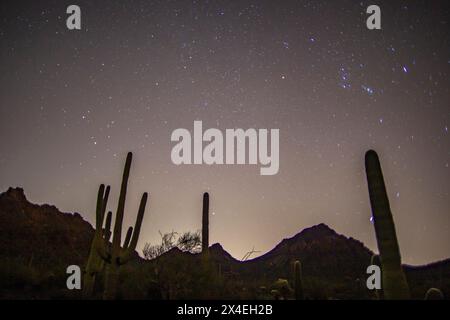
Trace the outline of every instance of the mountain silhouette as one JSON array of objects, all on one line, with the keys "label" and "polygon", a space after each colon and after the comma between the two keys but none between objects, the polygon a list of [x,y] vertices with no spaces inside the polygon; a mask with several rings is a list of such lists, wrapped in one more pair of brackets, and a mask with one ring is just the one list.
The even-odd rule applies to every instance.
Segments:
[{"label": "mountain silhouette", "polygon": [[[136,255],[134,262],[124,268],[122,279],[124,289],[121,298],[184,299],[205,299],[218,298],[243,299],[266,298],[277,279],[284,279],[293,284],[293,263],[297,260],[301,261],[306,297],[312,299],[374,299],[374,293],[365,288],[366,270],[374,253],[358,240],[341,235],[323,223],[303,230],[292,237],[283,240],[270,251],[251,260],[241,261],[234,258],[219,244],[210,245],[207,265],[203,255],[184,252],[175,248],[148,262]],[[84,266],[89,253],[90,244],[94,235],[94,228],[77,213],[62,213],[54,206],[29,203],[22,188],[10,188],[0,196],[0,298],[79,298],[79,292],[70,292],[65,288],[67,266],[72,265]],[[447,298],[450,293],[450,259],[423,266],[404,266],[413,298],[422,299],[429,288],[439,287]]]}]

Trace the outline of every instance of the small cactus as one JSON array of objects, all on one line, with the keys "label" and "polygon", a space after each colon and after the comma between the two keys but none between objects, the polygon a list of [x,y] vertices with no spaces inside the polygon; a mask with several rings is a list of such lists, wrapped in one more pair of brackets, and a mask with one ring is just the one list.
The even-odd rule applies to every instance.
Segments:
[{"label": "small cactus", "polygon": [[395,226],[392,215],[386,190],[380,163],[377,153],[371,149],[365,156],[365,164],[371,205],[378,247],[380,254],[382,270],[382,279],[384,294],[385,298],[389,300],[394,299],[409,299],[410,295],[407,280],[402,268],[400,252],[396,234]]},{"label": "small cactus", "polygon": [[292,291],[293,291],[289,284],[288,280],[280,278],[274,283],[274,285],[273,286],[275,291],[279,293],[280,296],[279,299],[285,300],[289,299],[287,298],[292,295]]},{"label": "small cactus", "polygon": [[203,195],[203,201],[202,222],[202,253],[206,253],[208,251],[209,245],[209,195],[206,191]]},{"label": "small cactus", "polygon": [[303,286],[302,275],[302,270],[300,260],[299,262],[298,260],[294,262],[294,281],[295,299],[298,300],[303,300],[304,298]]},{"label": "small cactus", "polygon": [[444,298],[443,294],[441,290],[436,288],[431,288],[426,292],[425,299],[426,300],[443,300]]}]

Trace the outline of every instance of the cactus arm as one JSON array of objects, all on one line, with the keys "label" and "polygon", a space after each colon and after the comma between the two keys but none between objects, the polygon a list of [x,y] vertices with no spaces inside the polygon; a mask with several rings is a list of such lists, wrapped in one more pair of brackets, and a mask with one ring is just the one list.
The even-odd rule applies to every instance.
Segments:
[{"label": "cactus arm", "polygon": [[112,213],[113,212],[109,211],[106,217],[105,228],[104,226],[103,232],[104,240],[107,242],[109,242],[111,235],[111,229]]},{"label": "cactus arm", "polygon": [[114,227],[113,240],[113,252],[118,252],[120,248],[121,242],[121,236],[123,220],[125,203],[127,190],[127,187],[130,170],[132,158],[132,154],[130,151],[127,155],[122,181],[120,192],[119,199]]},{"label": "cactus arm", "polygon": [[110,190],[110,186],[105,187],[102,183],[99,188],[98,193],[96,211],[96,230],[101,230],[104,220],[104,214],[106,210],[107,204],[108,199]]},{"label": "cactus arm", "polygon": [[131,239],[133,232],[133,227],[129,227],[127,231],[127,232],[123,246],[120,251],[120,254],[117,259],[117,263],[120,265],[122,265],[129,261],[129,259],[131,256],[130,250],[129,247]]},{"label": "cactus arm", "polygon": [[[140,233],[140,231],[145,211],[145,209],[148,197],[148,193],[144,193],[141,200],[135,225],[134,230],[131,226],[128,231],[130,234],[130,238],[127,232],[127,236],[128,240],[129,241],[125,240],[122,251],[120,257],[120,264],[123,264],[130,260],[136,248]],[[132,238],[131,236],[132,233]]]},{"label": "cactus arm", "polygon": [[142,224],[146,206],[147,200],[149,195],[145,192],[142,196],[140,204],[136,221],[134,229],[132,238],[130,243],[129,246],[132,251],[134,251],[137,245],[138,239],[139,239],[140,231]]},{"label": "cactus arm", "polygon": [[131,238],[133,230],[132,226],[131,228],[130,226],[127,231],[127,232],[123,246],[123,248],[128,248],[128,247],[130,243]]},{"label": "cactus arm", "polygon": [[105,188],[106,187],[102,184],[99,186],[97,198],[96,213],[96,230],[100,230],[102,226],[103,220],[102,214],[103,200]]},{"label": "cactus arm", "polygon": [[103,225],[104,218],[104,215],[106,211],[107,205],[108,200],[110,191],[110,185],[106,186],[106,187],[102,203],[101,221]]}]

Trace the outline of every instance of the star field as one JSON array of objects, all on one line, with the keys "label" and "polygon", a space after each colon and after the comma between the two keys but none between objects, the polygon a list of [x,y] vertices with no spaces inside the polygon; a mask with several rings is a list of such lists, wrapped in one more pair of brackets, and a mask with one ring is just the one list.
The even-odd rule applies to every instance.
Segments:
[{"label": "star field", "polygon": [[[133,224],[141,192],[149,191],[150,200],[138,245],[159,241],[159,232],[198,230],[201,225],[201,201],[204,190],[211,193],[210,242],[219,242],[235,257],[241,257],[252,248],[265,253],[281,240],[322,221],[339,232],[362,241],[374,251],[376,247],[364,169],[364,152],[372,147],[380,154],[403,258],[406,263],[421,264],[449,257],[450,249],[450,140],[448,129],[450,122],[449,80],[450,64],[449,27],[450,7],[446,1],[144,1],[75,1],[82,11],[82,30],[72,32],[65,27],[67,1],[39,1],[20,6],[14,1],[2,1],[0,26],[0,149],[0,190],[5,191],[10,186],[22,186],[31,202],[54,204],[63,211],[80,213],[93,223],[97,188],[100,183],[112,184],[111,208],[115,208],[123,163],[128,150],[134,152],[125,224]],[[202,120],[204,128],[280,128],[280,172],[274,176],[259,176],[259,166],[174,166],[170,159],[170,133],[177,128],[192,129],[194,120]],[[375,2],[382,10],[382,30],[368,30],[365,23],[367,7]]]}]

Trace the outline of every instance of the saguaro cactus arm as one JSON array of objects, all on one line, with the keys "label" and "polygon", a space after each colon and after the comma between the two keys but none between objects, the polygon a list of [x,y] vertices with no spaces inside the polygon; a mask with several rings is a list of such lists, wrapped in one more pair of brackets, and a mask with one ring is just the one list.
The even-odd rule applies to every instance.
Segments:
[{"label": "saguaro cactus arm", "polygon": [[131,240],[129,247],[133,250],[136,248],[139,237],[144,215],[148,197],[148,193],[147,192],[143,193],[143,194],[141,199],[137,217]]},{"label": "saguaro cactus arm", "polygon": [[97,203],[96,212],[96,230],[102,230],[104,219],[104,214],[106,210],[107,204],[108,199],[110,191],[110,186],[105,187],[103,184],[101,184],[98,191]]},{"label": "saguaro cactus arm", "polygon": [[127,231],[127,232],[123,246],[125,248],[127,248],[129,245],[131,238],[133,230],[132,226],[131,228],[130,226]]},{"label": "saguaro cactus arm", "polygon": [[136,248],[140,233],[140,231],[145,211],[148,195],[147,193],[144,193],[141,200],[136,221],[134,229],[133,227],[129,227],[123,247],[120,256],[120,263],[123,264],[127,262],[133,255]]},{"label": "saguaro cactus arm", "polygon": [[105,240],[109,242],[111,235],[111,229],[112,217],[112,213],[110,210],[107,214],[104,230],[103,228],[103,236]]},{"label": "saguaro cactus arm", "polygon": [[122,180],[119,198],[115,221],[113,237],[113,250],[119,250],[121,243],[121,236],[123,220],[125,204],[126,199],[127,187],[130,170],[132,158],[132,152],[128,152],[126,160]]}]

